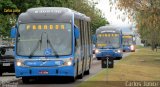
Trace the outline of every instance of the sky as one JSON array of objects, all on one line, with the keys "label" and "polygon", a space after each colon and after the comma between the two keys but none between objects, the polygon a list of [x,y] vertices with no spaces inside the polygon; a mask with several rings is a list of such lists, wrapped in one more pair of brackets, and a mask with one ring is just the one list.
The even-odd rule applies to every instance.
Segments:
[{"label": "sky", "polygon": [[[131,30],[129,30],[133,27],[131,27],[132,25],[133,24],[129,21],[128,16],[123,14],[124,12],[125,11],[120,11],[118,8],[116,11],[116,8],[115,10],[116,4],[113,5],[112,11],[110,11],[110,9],[109,0],[88,0],[91,1],[98,2],[98,4],[96,4],[96,7],[101,10],[104,15],[104,16],[111,25],[118,26],[124,29],[122,30],[125,32],[131,32]],[[121,21],[124,19],[126,21]]]}]

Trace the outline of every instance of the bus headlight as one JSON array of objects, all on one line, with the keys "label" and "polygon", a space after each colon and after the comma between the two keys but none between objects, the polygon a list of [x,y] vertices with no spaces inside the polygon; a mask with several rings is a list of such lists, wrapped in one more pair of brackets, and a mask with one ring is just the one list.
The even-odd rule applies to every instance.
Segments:
[{"label": "bus headlight", "polygon": [[64,61],[64,65],[67,66],[71,66],[72,64],[72,58],[71,58],[68,60]]},{"label": "bus headlight", "polygon": [[114,51],[117,53],[119,53],[123,52],[119,49]]},{"label": "bus headlight", "polygon": [[72,61],[67,61],[63,63],[65,64],[63,65],[67,66],[71,66],[72,65]]},{"label": "bus headlight", "polygon": [[101,52],[97,49],[95,49],[95,52],[96,54],[99,53]]},{"label": "bus headlight", "polygon": [[117,50],[118,53],[122,53],[121,52],[120,48],[119,50]]},{"label": "bus headlight", "polygon": [[22,66],[23,64],[23,62],[19,60],[17,60],[16,63],[17,66]]},{"label": "bus headlight", "polygon": [[130,48],[132,50],[134,50],[134,45],[131,45]]}]

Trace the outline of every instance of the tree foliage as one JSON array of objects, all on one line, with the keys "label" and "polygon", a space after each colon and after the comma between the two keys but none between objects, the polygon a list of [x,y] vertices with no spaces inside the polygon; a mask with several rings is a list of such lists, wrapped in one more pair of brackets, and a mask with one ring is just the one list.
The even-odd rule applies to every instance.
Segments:
[{"label": "tree foliage", "polygon": [[[96,8],[95,9],[95,4],[86,0],[0,0],[0,12],[1,10],[0,17],[0,34],[5,36],[9,36],[10,30],[13,25],[15,25],[16,21],[15,21],[17,18],[19,14],[26,11],[27,9],[35,7],[65,7],[70,8],[77,11],[85,14],[91,18],[91,28],[93,32],[94,33],[97,28],[104,25],[108,23],[104,17],[102,15],[100,10]],[[5,12],[4,13],[4,9],[20,9],[20,13],[11,13],[10,11],[9,13]]]},{"label": "tree foliage", "polygon": [[[139,34],[141,35],[141,39],[145,40],[146,42],[150,44],[153,50],[154,50],[155,46],[159,44],[160,44],[160,35],[159,37],[160,31],[160,21],[159,23],[160,19],[160,0],[118,0],[118,5],[120,9],[125,9],[132,17],[129,19],[134,19],[135,23],[136,22]],[[133,16],[134,15],[136,16]]]}]

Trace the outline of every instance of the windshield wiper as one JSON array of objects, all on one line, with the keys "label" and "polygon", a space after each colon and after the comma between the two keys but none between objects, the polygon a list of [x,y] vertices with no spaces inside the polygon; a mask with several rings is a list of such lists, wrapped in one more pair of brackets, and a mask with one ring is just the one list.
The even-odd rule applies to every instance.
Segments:
[{"label": "windshield wiper", "polygon": [[30,59],[34,54],[34,53],[37,49],[40,44],[40,48],[41,50],[42,38],[43,33],[42,31],[41,37],[40,41],[39,39],[36,46],[31,52],[29,56]]},{"label": "windshield wiper", "polygon": [[58,59],[59,57],[59,56],[55,50],[52,44],[51,43],[51,42],[48,37],[48,33],[44,32],[42,32],[41,37],[41,38],[37,43],[36,47],[31,51],[29,58],[31,58],[34,54],[34,53],[37,49],[40,44],[40,48],[41,50],[42,39],[43,33],[47,34],[47,49],[48,47],[48,43],[50,45],[53,51],[53,52]]},{"label": "windshield wiper", "polygon": [[47,35],[47,47],[48,49],[48,44],[49,44],[53,51],[53,52],[58,59],[59,57],[59,56],[57,52],[54,48],[52,44],[51,43],[51,42],[48,37],[48,32]]},{"label": "windshield wiper", "polygon": [[30,59],[34,54],[34,53],[37,49],[40,43],[41,46],[42,42],[40,39],[37,43],[36,47],[32,50],[29,56]]}]

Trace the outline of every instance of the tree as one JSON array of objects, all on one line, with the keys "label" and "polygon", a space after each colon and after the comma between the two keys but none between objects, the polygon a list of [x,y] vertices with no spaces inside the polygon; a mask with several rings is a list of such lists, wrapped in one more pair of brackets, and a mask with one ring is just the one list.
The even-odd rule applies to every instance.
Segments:
[{"label": "tree", "polygon": [[10,0],[1,0],[0,3],[0,12],[1,10],[0,17],[0,34],[4,36],[9,36],[10,32],[10,28],[14,25],[16,21],[15,22],[16,16],[14,13],[8,12],[10,13],[5,12],[5,9],[15,9],[18,7]]},{"label": "tree", "polygon": [[[154,50],[158,43],[159,45],[160,43],[160,35],[159,37],[160,31],[160,7],[159,9],[160,5],[160,1],[158,0],[128,0],[130,1],[126,0],[118,0],[118,5],[120,9],[124,9],[132,16],[131,19],[133,19],[137,24],[138,31],[141,36],[142,39],[147,41],[150,45],[151,43],[152,50]],[[136,16],[133,16],[134,15]]]}]

